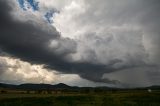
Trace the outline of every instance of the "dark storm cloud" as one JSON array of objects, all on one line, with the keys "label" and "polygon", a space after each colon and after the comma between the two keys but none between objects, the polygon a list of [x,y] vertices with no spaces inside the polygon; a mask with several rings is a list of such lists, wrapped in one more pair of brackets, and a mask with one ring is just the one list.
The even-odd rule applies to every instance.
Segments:
[{"label": "dark storm cloud", "polygon": [[[113,82],[107,79],[103,80],[101,78],[103,74],[107,69],[107,71],[112,72],[113,70],[110,66],[95,64],[79,62],[79,63],[68,62],[64,57],[66,55],[74,51],[69,49],[69,50],[62,47],[63,51],[59,50],[64,53],[58,53],[61,55],[59,55],[53,51],[55,50],[50,50],[48,47],[48,42],[50,42],[50,40],[63,41],[61,45],[70,44],[70,43],[76,45],[75,41],[68,39],[61,39],[59,34],[53,26],[53,30],[48,33],[47,31],[41,29],[41,27],[36,24],[37,23],[31,21],[29,22],[23,22],[17,21],[12,19],[12,17],[9,13],[11,12],[12,8],[8,5],[6,0],[1,0],[0,3],[0,34],[0,46],[2,50],[6,52],[11,54],[11,55],[19,58],[25,61],[32,62],[30,63],[37,64],[45,64],[47,68],[55,69],[61,72],[66,73],[73,73],[78,74],[82,77],[87,79],[90,80],[98,82]],[[46,27],[48,27],[47,24]],[[76,48],[71,48],[74,49]]]},{"label": "dark storm cloud", "polygon": [[[160,33],[158,29],[159,28],[160,16],[158,12],[160,5],[159,0],[142,0],[138,2],[129,3],[130,5],[124,8],[120,6],[120,9],[112,11],[113,7],[105,10],[110,10],[108,15],[102,13],[102,18],[105,19],[103,24],[109,24],[113,23],[113,26],[118,24],[118,26],[129,23],[134,23],[140,25],[145,33],[149,34],[149,38],[150,42],[154,42],[152,48],[147,51],[142,43],[143,34],[136,30],[130,31],[116,31],[109,37],[96,37],[99,35],[92,35],[87,38],[86,35],[82,41],[81,47],[82,45],[85,52],[80,53],[85,57],[83,61],[69,61],[70,58],[66,58],[68,55],[73,54],[78,51],[77,46],[79,42],[68,38],[62,38],[53,26],[43,23],[43,26],[40,26],[37,22],[31,21],[27,21],[25,22],[14,20],[10,13],[12,10],[8,0],[1,0],[0,3],[0,47],[3,51],[8,53],[16,57],[34,64],[45,64],[46,68],[50,68],[65,73],[71,73],[80,75],[83,78],[93,81],[97,82],[116,83],[120,82],[115,80],[110,80],[106,78],[102,78],[104,73],[109,73],[117,71],[126,69],[127,70],[131,69],[135,67],[154,67],[154,65],[149,65],[145,63],[144,58],[146,58],[146,52],[153,54],[153,57],[159,60],[159,37]],[[86,17],[80,17],[86,19],[86,22],[90,22],[89,20],[93,20],[97,23],[97,17],[92,17],[92,15],[89,15],[89,19],[88,21]],[[106,0],[102,0],[101,4],[105,4]],[[97,57],[97,53],[101,57],[98,61]],[[90,13],[94,12],[91,8]],[[115,34],[117,38],[115,40],[114,35]],[[49,42],[52,42],[50,47]],[[133,18],[135,14],[137,17]],[[84,48],[89,46],[90,48]],[[81,52],[80,48],[78,52]],[[92,47],[94,49],[89,49]],[[120,47],[123,49],[118,49]],[[156,47],[156,52],[154,47]],[[92,7],[95,9],[95,6]],[[105,18],[109,15],[109,17]],[[130,37],[127,35],[131,35]],[[45,29],[41,28],[44,27]]]}]

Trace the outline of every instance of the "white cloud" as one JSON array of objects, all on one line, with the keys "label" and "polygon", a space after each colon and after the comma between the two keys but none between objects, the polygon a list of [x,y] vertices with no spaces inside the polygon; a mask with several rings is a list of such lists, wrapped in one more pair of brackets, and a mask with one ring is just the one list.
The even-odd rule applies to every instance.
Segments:
[{"label": "white cloud", "polygon": [[54,70],[45,69],[44,66],[45,65],[34,65],[27,62],[22,61],[19,59],[17,59],[9,57],[0,56],[0,80],[1,82],[10,83],[45,83],[51,84],[64,83],[73,86],[93,86],[102,85],[106,85],[108,84],[100,83],[96,83],[80,78],[78,75],[74,74],[63,74],[58,72]]},{"label": "white cloud", "polygon": [[0,80],[2,81],[11,82],[15,82],[13,81],[23,83],[29,82],[34,83],[54,83],[58,78],[58,74],[57,72],[52,70],[53,71],[49,71],[43,68],[43,65],[31,65],[30,63],[26,62],[24,62],[18,59],[14,59],[9,57],[0,57],[0,63],[1,73],[0,77],[1,76]]}]

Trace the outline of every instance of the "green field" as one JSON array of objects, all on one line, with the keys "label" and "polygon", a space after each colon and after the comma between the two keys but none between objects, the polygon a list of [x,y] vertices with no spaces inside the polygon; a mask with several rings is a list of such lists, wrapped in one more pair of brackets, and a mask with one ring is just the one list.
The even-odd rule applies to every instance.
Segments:
[{"label": "green field", "polygon": [[82,94],[78,93],[80,94],[74,93],[76,94],[55,94],[57,95],[51,94],[0,94],[0,106],[160,106],[160,93],[159,91],[148,93],[150,92],[142,91],[119,91],[115,92],[97,93]]}]

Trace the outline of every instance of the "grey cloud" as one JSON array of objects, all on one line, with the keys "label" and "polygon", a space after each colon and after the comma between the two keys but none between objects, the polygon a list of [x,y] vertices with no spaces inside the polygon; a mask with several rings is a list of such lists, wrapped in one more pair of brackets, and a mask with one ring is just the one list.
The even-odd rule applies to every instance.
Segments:
[{"label": "grey cloud", "polygon": [[[13,20],[11,15],[9,14],[12,10],[12,8],[8,5],[6,0],[1,0],[0,3],[0,13],[1,11],[0,20],[0,33],[1,31],[0,40],[0,46],[2,50],[12,55],[25,61],[28,61],[34,64],[45,64],[47,69],[48,68],[55,69],[58,71],[65,73],[74,73],[80,75],[80,76],[89,80],[102,82],[101,81],[96,79],[101,79],[102,76],[107,66],[99,64],[94,64],[86,62],[70,62],[66,60],[64,56],[70,53],[75,52],[76,45],[75,41],[74,41],[70,39],[62,39],[59,34],[53,26],[49,32],[43,29],[42,30],[38,23],[37,23],[33,21],[24,22]],[[58,43],[59,48],[52,48],[48,47],[48,44],[55,39]],[[46,25],[48,24],[43,23],[45,27],[50,27]],[[94,76],[97,74],[99,76]],[[109,70],[112,71],[113,69]],[[91,76],[89,75],[94,74]]]},{"label": "grey cloud", "polygon": [[104,77],[105,77],[116,80],[117,79],[121,82],[123,82],[123,86],[128,87],[138,87],[136,86],[140,87],[155,85],[159,85],[160,81],[159,80],[160,70],[159,72],[159,67],[134,67],[136,68],[132,68],[129,70],[126,69],[119,71],[107,74],[104,74],[103,78]]},{"label": "grey cloud", "polygon": [[59,55],[65,56],[65,54],[74,53],[75,53],[77,48],[77,44],[74,40],[67,38],[62,38],[60,39],[52,40],[49,45],[49,46],[52,52],[52,48],[54,53],[55,52],[58,56]]},{"label": "grey cloud", "polygon": [[[120,83],[117,79],[115,80],[108,77],[102,78],[103,74],[110,73],[122,70],[130,70],[137,67],[156,67],[148,64],[147,62],[152,60],[155,64],[155,60],[159,61],[159,33],[160,33],[158,29],[160,24],[159,15],[157,11],[160,7],[159,0],[152,0],[154,1],[146,0],[122,0],[120,3],[115,0],[103,0],[85,1],[89,6],[88,10],[86,10],[84,14],[80,14],[72,19],[77,21],[76,22],[83,27],[88,26],[96,26],[94,28],[77,40],[66,38],[62,38],[59,32],[57,32],[55,28],[46,24],[43,22],[40,24],[34,21],[30,21],[24,22],[13,20],[10,14],[12,8],[6,3],[10,1],[2,0],[0,2],[0,47],[3,51],[23,60],[30,62],[34,64],[45,64],[47,68],[55,69],[63,73],[72,73],[80,75],[83,78],[97,82],[115,83]],[[99,34],[95,31],[102,27],[102,30]],[[77,19],[80,17],[81,20]],[[145,68],[140,69],[145,70]]]},{"label": "grey cloud", "polygon": [[[158,11],[160,7],[160,3],[159,0],[152,0],[154,1],[148,0],[122,0],[117,2],[116,0],[95,0],[91,1],[85,1],[85,3],[88,6],[84,13],[72,17],[70,22],[75,21],[78,28],[87,28],[81,31],[87,31],[81,38],[78,43],[78,51],[75,55],[75,60],[91,62],[92,63],[105,65],[110,63],[115,60],[119,60],[120,61],[108,66],[113,68],[107,69],[100,74],[107,73],[115,71],[126,70],[131,70],[136,67],[138,68],[142,67],[140,71],[145,71],[146,68],[151,69],[154,67],[158,67],[159,61],[160,60],[159,56],[159,52],[160,48],[159,43],[160,34],[159,29],[160,16]],[[146,78],[142,77],[141,80],[145,80]],[[88,75],[90,74],[87,74],[87,77],[92,77]],[[136,84],[139,81],[135,81]],[[144,73],[140,73],[140,75],[142,74]],[[80,30],[76,29],[78,31]],[[132,71],[129,72],[132,73]]]},{"label": "grey cloud", "polygon": [[160,59],[160,41],[159,43],[160,39],[160,34],[159,36],[160,32],[159,28],[160,26],[160,18],[159,18],[160,16],[158,12],[158,11],[160,8],[160,1],[156,0],[150,1],[152,0],[148,1],[144,3],[149,5],[146,6],[146,10],[144,10],[144,14],[140,20],[140,22],[142,25],[144,29],[144,33],[146,33],[145,37],[146,46],[145,46],[148,51],[149,52],[151,61],[156,64],[159,64],[160,60],[159,57]]},{"label": "grey cloud", "polygon": [[[118,30],[113,30],[113,33],[104,34],[100,35],[95,33],[92,33],[83,37],[80,41],[79,39],[77,54],[75,54],[75,58],[79,56],[81,58],[78,60],[82,61],[85,61],[97,64],[109,65],[110,64],[110,66],[118,64],[123,66],[132,65],[143,65],[145,64],[145,60],[147,57],[148,56],[143,45],[142,39],[142,35],[141,31],[133,30],[127,30],[126,28],[124,32],[124,30],[116,31]],[[111,65],[110,63],[114,62]],[[118,62],[115,62],[116,61]]]}]

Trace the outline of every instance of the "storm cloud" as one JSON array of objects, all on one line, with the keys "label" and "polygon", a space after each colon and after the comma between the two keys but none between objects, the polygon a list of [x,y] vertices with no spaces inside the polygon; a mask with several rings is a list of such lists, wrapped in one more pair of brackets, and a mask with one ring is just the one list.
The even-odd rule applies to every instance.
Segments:
[{"label": "storm cloud", "polygon": [[[160,8],[160,2],[157,0],[137,0],[133,1],[129,0],[122,0],[121,2],[114,0],[77,1],[71,0],[66,3],[62,3],[59,7],[54,6],[50,9],[56,9],[60,12],[55,14],[52,24],[47,23],[38,12],[36,15],[32,14],[22,15],[23,10],[16,10],[18,5],[16,2],[12,2],[8,0],[0,0],[0,49],[8,55],[14,58],[18,58],[24,61],[26,61],[32,64],[43,64],[46,69],[51,69],[66,74],[77,74],[81,77],[95,82],[99,82],[117,84],[125,82],[125,81],[116,78],[114,79],[104,75],[105,74],[117,72],[124,72],[129,70],[134,73],[134,69],[145,71],[155,68],[159,73],[159,67],[160,57],[159,53],[160,48],[159,43],[160,38],[159,34],[160,20],[158,11]],[[40,2],[40,11],[45,11],[47,4],[43,5]],[[45,1],[41,0],[39,1],[43,3]],[[4,64],[0,69],[4,67]]]},{"label": "storm cloud", "polygon": [[[64,47],[63,49],[63,45],[74,42],[74,41],[68,38],[64,39],[63,44],[60,44],[60,47],[57,48],[60,50],[62,46],[62,49],[59,54],[55,53],[57,49],[52,50],[47,47],[47,44],[52,40],[56,40],[59,44],[59,40],[63,40],[60,37],[59,33],[56,31],[54,27],[53,28],[52,26],[53,30],[49,31],[41,29],[41,28],[36,22],[30,21],[24,23],[19,21],[13,20],[10,14],[9,13],[11,12],[11,8],[8,4],[7,6],[7,1],[1,1],[0,5],[1,9],[1,25],[0,29],[1,29],[0,43],[2,50],[11,54],[12,55],[17,57],[25,61],[28,61],[34,64],[44,64],[49,68],[55,69],[62,72],[67,73],[75,73],[80,75],[81,76],[90,80],[97,81],[102,81],[100,80],[99,80],[104,72],[102,71],[106,70],[106,65],[92,64],[86,62],[82,63],[75,63],[69,62],[65,59],[65,55],[73,51],[73,47],[71,51],[67,51],[69,47]],[[91,72],[93,75],[89,76]],[[49,27],[47,25],[47,23],[45,27]],[[96,71],[100,69],[100,72]],[[45,24],[46,23],[42,24],[45,25]]]}]

